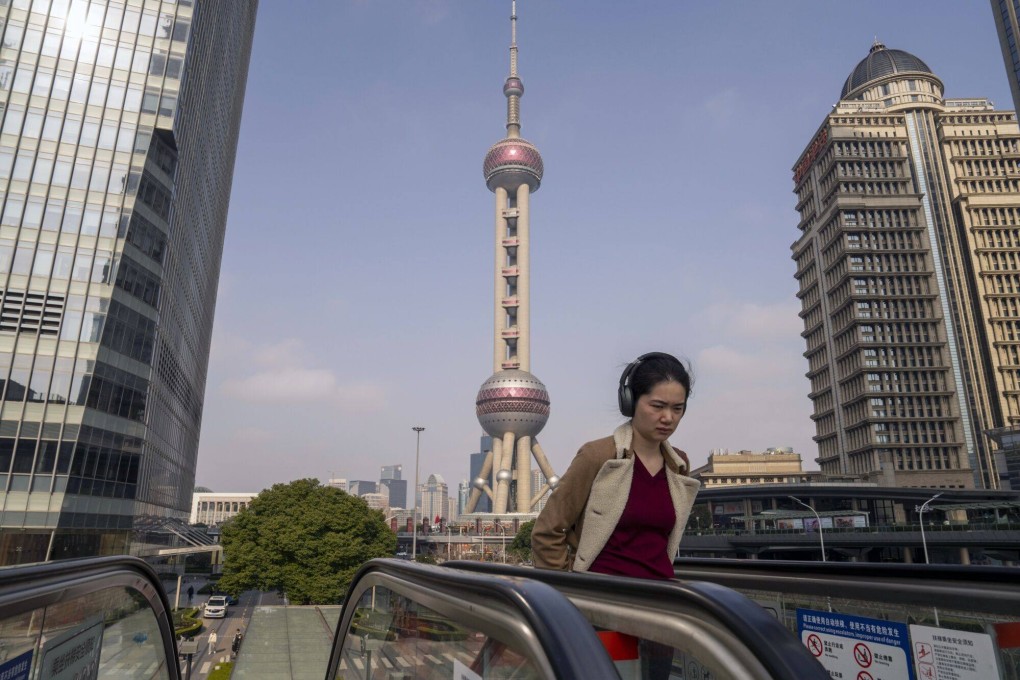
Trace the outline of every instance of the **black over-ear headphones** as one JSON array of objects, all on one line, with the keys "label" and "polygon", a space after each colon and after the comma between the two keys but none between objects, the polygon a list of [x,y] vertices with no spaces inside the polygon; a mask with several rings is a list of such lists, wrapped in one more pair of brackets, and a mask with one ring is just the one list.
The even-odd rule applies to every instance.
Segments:
[{"label": "black over-ear headphones", "polygon": [[631,377],[641,363],[650,359],[661,358],[674,361],[678,361],[676,358],[669,354],[658,352],[651,352],[642,355],[628,365],[621,376],[618,391],[618,401],[621,414],[628,418],[634,415],[636,405],[634,395],[629,383]]}]

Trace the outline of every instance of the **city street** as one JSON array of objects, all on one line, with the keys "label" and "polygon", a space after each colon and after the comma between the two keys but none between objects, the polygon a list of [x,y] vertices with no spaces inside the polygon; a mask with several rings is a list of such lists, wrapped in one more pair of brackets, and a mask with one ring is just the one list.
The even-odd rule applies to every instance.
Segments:
[{"label": "city street", "polygon": [[[263,593],[256,591],[247,591],[240,596],[237,604],[228,607],[227,616],[221,619],[203,618],[203,627],[201,632],[195,639],[199,642],[198,651],[191,660],[191,679],[200,680],[206,677],[216,664],[231,661],[231,642],[237,630],[245,633],[254,608],[263,604],[282,604],[282,599],[275,593]],[[188,678],[188,660],[182,657],[181,662],[182,676]],[[194,598],[194,605],[202,606],[209,596],[204,595]],[[213,631],[217,637],[215,646],[210,650],[209,637]],[[186,598],[186,594],[182,594],[182,604]]]}]

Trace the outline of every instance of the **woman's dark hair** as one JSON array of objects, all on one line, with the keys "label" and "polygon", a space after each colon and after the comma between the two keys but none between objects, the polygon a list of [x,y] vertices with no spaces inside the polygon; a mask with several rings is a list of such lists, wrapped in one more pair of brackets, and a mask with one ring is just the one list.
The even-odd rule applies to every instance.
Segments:
[{"label": "woman's dark hair", "polygon": [[[630,387],[634,405],[641,396],[650,392],[657,385],[663,382],[672,381],[679,383],[684,387],[688,400],[692,395],[693,379],[689,367],[672,355],[661,353],[652,353],[639,361],[636,367],[629,366],[620,380]],[[632,371],[630,375],[626,376],[627,370]]]}]

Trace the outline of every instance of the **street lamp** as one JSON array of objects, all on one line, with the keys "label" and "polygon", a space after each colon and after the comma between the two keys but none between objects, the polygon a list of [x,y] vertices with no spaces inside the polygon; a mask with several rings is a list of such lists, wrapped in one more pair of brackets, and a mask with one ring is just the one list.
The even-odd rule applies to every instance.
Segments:
[{"label": "street lamp", "polygon": [[915,506],[915,510],[919,513],[919,518],[921,526],[921,532],[922,542],[925,559],[925,564],[930,564],[928,551],[926,541],[923,517],[924,512],[926,511],[929,504],[944,494],[940,492],[923,503],[920,507]]},{"label": "street lamp", "polygon": [[793,496],[788,496],[788,498],[811,511],[816,517],[818,524],[818,529],[821,547],[822,562],[826,562],[826,558],[824,542],[823,529],[821,519],[816,510],[811,506],[805,503],[799,499]]},{"label": "street lamp", "polygon": [[448,553],[447,560],[451,560],[451,550],[452,532],[452,528],[448,523],[446,529],[448,536]]},{"label": "street lamp", "polygon": [[417,439],[416,444],[415,484],[414,491],[413,527],[412,542],[412,553],[411,558],[413,562],[416,558],[416,540],[418,529],[417,521],[418,507],[419,462],[420,446],[420,436],[426,427],[418,426],[413,426],[412,430],[416,432]]}]

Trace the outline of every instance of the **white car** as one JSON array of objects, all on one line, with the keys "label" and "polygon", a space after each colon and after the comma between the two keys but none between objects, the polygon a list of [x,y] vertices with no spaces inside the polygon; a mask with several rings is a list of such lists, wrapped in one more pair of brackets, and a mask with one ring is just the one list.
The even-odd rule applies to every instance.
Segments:
[{"label": "white car", "polygon": [[203,614],[204,618],[225,618],[227,614],[228,603],[226,596],[211,596],[204,605]]}]

